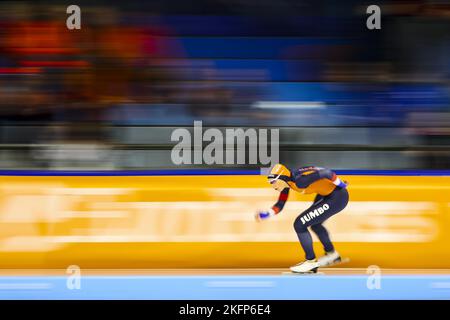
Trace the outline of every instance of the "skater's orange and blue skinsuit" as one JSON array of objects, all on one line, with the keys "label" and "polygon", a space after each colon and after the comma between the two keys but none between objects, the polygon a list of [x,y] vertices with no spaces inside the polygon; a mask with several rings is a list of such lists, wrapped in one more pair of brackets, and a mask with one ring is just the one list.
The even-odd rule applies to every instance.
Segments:
[{"label": "skater's orange and blue skinsuit", "polygon": [[326,252],[333,252],[334,248],[328,233],[322,223],[335,214],[343,210],[348,203],[349,197],[346,184],[339,179],[336,174],[330,169],[312,166],[298,168],[297,170],[290,170],[291,175],[286,181],[289,186],[281,191],[278,200],[272,208],[276,215],[282,210],[288,198],[290,189],[305,194],[317,193],[312,205],[298,216],[294,223],[294,228],[301,244],[305,252],[307,260],[315,259],[315,254],[313,248],[311,235],[307,228],[310,227],[317,236],[323,245]]}]

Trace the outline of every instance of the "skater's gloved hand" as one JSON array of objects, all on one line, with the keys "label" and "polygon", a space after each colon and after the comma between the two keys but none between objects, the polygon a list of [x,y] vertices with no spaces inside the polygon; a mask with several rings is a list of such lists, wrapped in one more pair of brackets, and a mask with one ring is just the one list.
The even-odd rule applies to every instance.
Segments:
[{"label": "skater's gloved hand", "polygon": [[258,221],[265,220],[275,215],[275,213],[273,209],[270,209],[266,211],[259,211],[255,216],[256,220]]},{"label": "skater's gloved hand", "polygon": [[348,186],[348,182],[347,181],[343,181],[338,178],[337,178],[333,181],[333,185],[334,184],[339,188],[346,188]]}]

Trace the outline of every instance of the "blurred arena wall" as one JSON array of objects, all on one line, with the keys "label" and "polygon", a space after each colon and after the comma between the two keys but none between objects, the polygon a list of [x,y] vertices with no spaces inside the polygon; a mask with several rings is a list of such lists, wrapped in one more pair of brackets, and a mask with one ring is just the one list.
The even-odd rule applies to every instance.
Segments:
[{"label": "blurred arena wall", "polygon": [[[110,176],[60,176],[23,176],[3,175],[0,184],[0,268],[64,268],[70,265],[78,265],[83,268],[205,268],[284,267],[304,259],[292,225],[295,217],[309,206],[313,198],[292,192],[283,212],[272,220],[257,223],[254,219],[255,210],[268,208],[276,201],[277,193],[269,188],[265,177],[244,171],[235,175],[215,175],[203,170],[207,175],[119,176],[120,172],[112,171]],[[341,176],[349,182],[350,202],[347,208],[326,223],[341,255],[352,259],[348,266],[361,267],[376,265],[383,267],[420,268],[450,268],[450,204],[449,199],[450,175],[424,176],[392,171],[389,175],[372,175],[370,171],[347,171]],[[316,240],[316,254],[322,254],[322,248]]]}]

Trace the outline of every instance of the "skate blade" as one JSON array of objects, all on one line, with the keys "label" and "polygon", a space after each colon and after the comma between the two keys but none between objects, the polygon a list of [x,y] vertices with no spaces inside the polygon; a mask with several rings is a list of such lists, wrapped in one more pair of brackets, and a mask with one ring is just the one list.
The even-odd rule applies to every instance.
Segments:
[{"label": "skate blade", "polygon": [[[295,272],[293,271],[285,272],[282,274],[286,274],[303,275],[314,275],[318,274],[318,267],[315,268],[309,271],[305,272]],[[320,274],[322,274],[321,272]]]},{"label": "skate blade", "polygon": [[319,267],[324,268],[326,268],[335,266],[343,264],[350,262],[350,259],[348,258],[341,258],[341,260],[327,265],[321,266]]},{"label": "skate blade", "polygon": [[311,272],[313,271],[301,273],[297,272],[288,271],[286,272],[282,272],[282,275],[299,276],[309,276],[324,275],[324,273],[322,272]]}]

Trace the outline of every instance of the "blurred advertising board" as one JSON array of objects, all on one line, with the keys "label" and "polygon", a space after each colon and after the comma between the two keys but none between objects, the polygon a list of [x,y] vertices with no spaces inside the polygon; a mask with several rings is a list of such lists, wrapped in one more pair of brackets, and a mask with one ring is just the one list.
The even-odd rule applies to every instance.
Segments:
[{"label": "blurred advertising board", "polygon": [[[271,220],[258,223],[254,219],[255,210],[268,208],[276,201],[277,193],[269,187],[265,177],[256,175],[190,176],[3,176],[0,185],[0,268],[62,268],[73,264],[88,268],[115,268],[286,267],[304,258],[292,225],[297,215],[310,206],[313,197],[292,192],[284,210]],[[342,177],[349,181],[350,202],[346,209],[325,223],[339,251],[352,260],[348,266],[363,267],[375,264],[384,267],[424,268],[450,268],[450,176],[391,176],[349,175]],[[316,254],[322,254],[322,247],[316,242]]]}]

